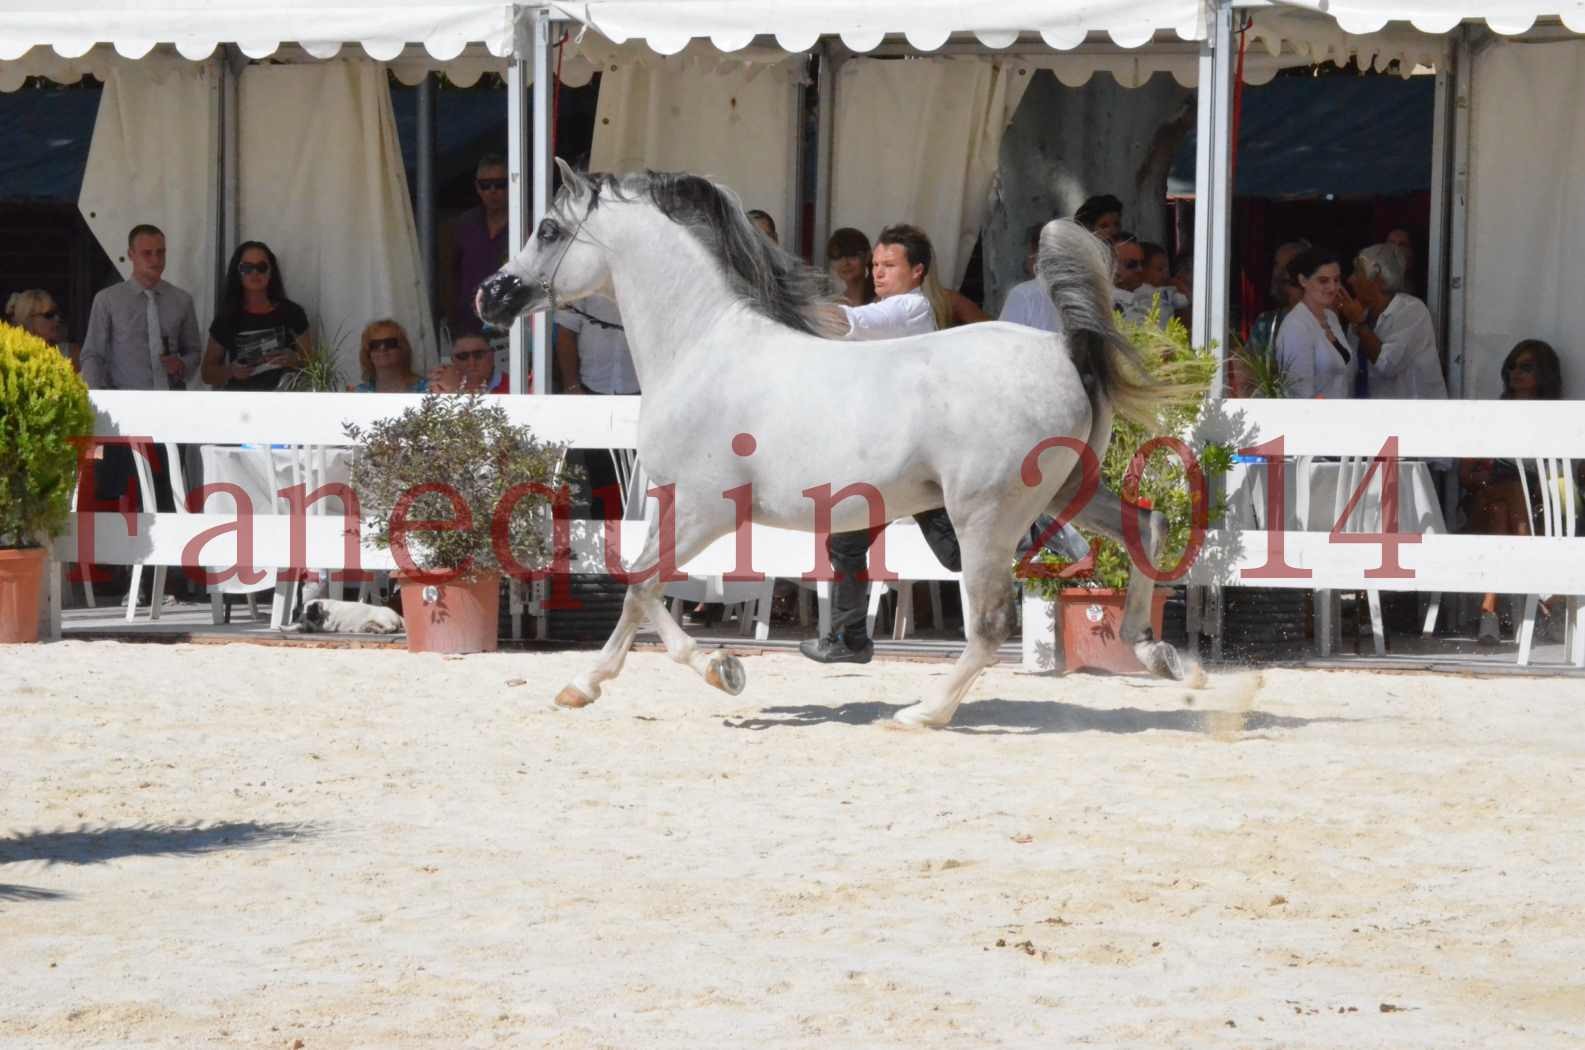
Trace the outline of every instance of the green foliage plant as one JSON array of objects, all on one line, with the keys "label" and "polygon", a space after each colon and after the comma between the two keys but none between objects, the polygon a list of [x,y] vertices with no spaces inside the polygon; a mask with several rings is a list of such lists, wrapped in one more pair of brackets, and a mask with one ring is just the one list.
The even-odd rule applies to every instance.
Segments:
[{"label": "green foliage plant", "polygon": [[335,346],[321,340],[306,354],[298,367],[288,372],[280,386],[280,390],[296,392],[341,392],[347,390],[347,384],[341,373],[338,363],[338,351]]},{"label": "green foliage plant", "polygon": [[[491,532],[498,527],[507,553],[517,565],[531,570],[546,565],[552,552],[551,491],[570,477],[560,467],[566,447],[538,441],[528,427],[512,425],[505,409],[476,395],[431,394],[414,407],[364,427],[348,423],[343,428],[355,447],[350,480],[374,544],[388,550],[396,539],[407,546],[414,565],[423,573],[462,572],[467,579],[514,568],[504,561]],[[410,529],[412,523],[447,522],[459,526],[447,529]],[[402,517],[410,527],[404,536],[392,528],[402,503]],[[498,510],[509,509],[500,526],[494,525]]]},{"label": "green foliage plant", "polygon": [[[1204,414],[1217,365],[1215,347],[1191,348],[1188,331],[1176,317],[1163,330],[1155,308],[1138,323],[1118,318],[1119,329],[1136,348],[1150,375],[1162,387],[1164,404],[1155,427],[1145,427],[1115,416],[1110,441],[1101,466],[1101,483],[1131,504],[1150,507],[1166,516],[1169,536],[1156,566],[1164,571],[1175,565],[1188,546],[1193,528],[1193,502],[1185,467],[1168,447],[1155,448],[1147,458],[1135,489],[1124,481],[1137,452],[1151,439],[1162,436],[1179,438],[1189,446],[1206,478],[1207,521],[1219,520],[1223,503],[1210,495],[1221,488],[1212,481],[1228,472],[1233,462],[1229,446],[1213,441],[1196,441],[1196,429]],[[1031,560],[1038,569],[1022,582],[1026,592],[1053,601],[1059,591],[1072,587],[1126,589],[1132,561],[1124,546],[1106,538],[1088,536],[1096,555],[1091,575],[1063,579],[1056,575],[1070,564],[1046,550]]]},{"label": "green foliage plant", "polygon": [[38,547],[64,531],[78,474],[79,440],[93,433],[93,411],[85,383],[60,351],[21,328],[0,323],[0,548]]}]

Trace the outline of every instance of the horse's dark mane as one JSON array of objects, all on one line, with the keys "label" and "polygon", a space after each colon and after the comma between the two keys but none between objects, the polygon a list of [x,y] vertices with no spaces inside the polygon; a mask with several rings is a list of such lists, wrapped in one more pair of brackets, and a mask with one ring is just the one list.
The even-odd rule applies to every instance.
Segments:
[{"label": "horse's dark mane", "polygon": [[589,176],[595,190],[608,190],[616,200],[630,200],[642,194],[668,218],[685,228],[707,248],[723,269],[734,292],[751,309],[797,331],[822,337],[833,336],[827,310],[837,299],[830,276],[806,264],[768,240],[748,218],[735,195],[706,178],[694,174],[647,171],[623,176],[600,174]]}]

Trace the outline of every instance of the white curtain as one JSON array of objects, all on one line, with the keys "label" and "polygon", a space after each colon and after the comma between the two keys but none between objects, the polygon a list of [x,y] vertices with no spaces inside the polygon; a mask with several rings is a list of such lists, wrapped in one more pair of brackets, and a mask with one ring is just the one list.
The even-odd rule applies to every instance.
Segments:
[{"label": "white curtain", "polygon": [[421,374],[437,362],[435,338],[422,282],[418,243],[384,67],[369,61],[347,60],[308,65],[253,65],[242,72],[239,90],[239,240],[257,239],[267,243],[279,258],[289,297],[304,307],[321,341],[338,347],[342,376],[352,383],[359,381],[358,336],[367,322],[389,316],[404,325],[414,346],[414,369]]},{"label": "white curtain", "polygon": [[831,228],[856,227],[873,240],[884,226],[908,221],[929,233],[938,257],[938,272],[943,284],[955,288],[960,282],[987,212],[1002,136],[1028,82],[1015,61],[975,56],[897,60],[852,59],[842,65],[836,86]]},{"label": "white curtain", "polygon": [[769,65],[739,66],[725,73],[687,64],[621,65],[602,74],[589,169],[617,174],[647,168],[664,171],[689,171],[710,176],[735,191],[746,209],[761,209],[772,216],[785,243],[792,227],[791,198],[794,137],[794,64],[787,62]]},{"label": "white curtain", "polygon": [[1501,394],[1500,363],[1518,340],[1532,337],[1547,340],[1562,359],[1565,398],[1585,399],[1585,332],[1581,326],[1585,265],[1585,112],[1576,102],[1585,97],[1585,41],[1561,41],[1542,44],[1496,43],[1478,53],[1473,71],[1472,158],[1468,236],[1465,397],[1493,398]]},{"label": "white curtain", "polygon": [[217,185],[215,176],[217,96],[214,79],[219,71],[211,64],[149,62],[112,70],[105,82],[79,197],[79,207],[89,228],[125,279],[132,271],[126,255],[128,230],[139,223],[153,223],[167,235],[166,280],[192,294],[201,331],[206,330],[213,313]]}]

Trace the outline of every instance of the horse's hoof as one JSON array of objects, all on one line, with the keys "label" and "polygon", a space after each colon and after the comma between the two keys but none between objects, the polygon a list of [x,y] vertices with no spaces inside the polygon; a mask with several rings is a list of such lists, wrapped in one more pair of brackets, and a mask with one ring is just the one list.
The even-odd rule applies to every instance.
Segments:
[{"label": "horse's hoof", "polygon": [[568,708],[581,708],[594,703],[594,698],[588,696],[573,686],[569,684],[559,692],[554,700],[556,705]]},{"label": "horse's hoof", "polygon": [[1136,656],[1149,672],[1156,676],[1181,681],[1186,677],[1183,661],[1175,647],[1169,643],[1161,642],[1140,642],[1136,647]]},{"label": "horse's hoof", "polygon": [[711,660],[705,675],[707,683],[732,696],[740,695],[746,684],[746,674],[740,661],[733,655],[723,655]]},{"label": "horse's hoof", "polygon": [[943,716],[931,713],[926,709],[924,704],[920,703],[899,710],[894,716],[894,721],[906,726],[925,728],[940,728],[949,724],[951,715]]}]

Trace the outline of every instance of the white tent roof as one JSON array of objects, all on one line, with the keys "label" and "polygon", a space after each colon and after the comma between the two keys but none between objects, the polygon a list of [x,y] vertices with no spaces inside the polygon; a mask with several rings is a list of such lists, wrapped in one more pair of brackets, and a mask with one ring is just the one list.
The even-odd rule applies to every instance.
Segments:
[{"label": "white tent roof", "polygon": [[47,47],[63,58],[80,58],[97,44],[110,44],[123,58],[141,58],[159,44],[173,44],[186,59],[206,59],[220,43],[235,44],[249,57],[262,58],[275,52],[283,43],[299,44],[317,58],[331,57],[346,43],[359,43],[373,59],[395,59],[409,42],[422,44],[434,58],[445,60],[458,56],[469,43],[483,43],[494,55],[509,55],[512,45],[512,5],[502,0],[184,0],[78,0],[70,4],[55,0],[6,0],[0,7],[0,60],[16,60],[35,47]]},{"label": "white tent roof", "polygon": [[987,46],[999,48],[1012,44],[1020,33],[1039,33],[1048,45],[1065,50],[1081,44],[1089,31],[1106,31],[1119,46],[1136,47],[1148,42],[1158,30],[1173,30],[1184,40],[1203,37],[1202,6],[1196,0],[886,0],[549,0],[548,6],[562,16],[588,25],[615,43],[642,38],[655,51],[668,54],[682,50],[692,38],[707,38],[721,51],[735,51],[748,45],[756,35],[773,35],[784,50],[807,51],[821,35],[838,35],[852,51],[869,52],[889,33],[903,34],[912,46],[925,52],[937,49],[954,33],[970,32]]}]

